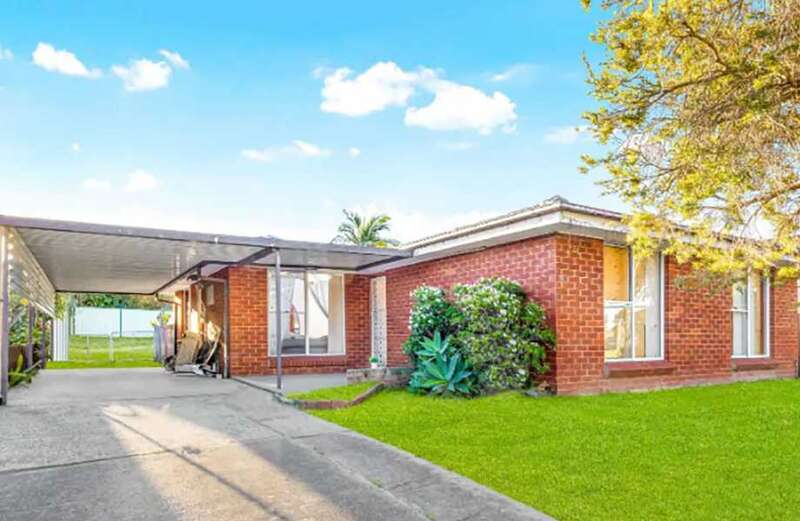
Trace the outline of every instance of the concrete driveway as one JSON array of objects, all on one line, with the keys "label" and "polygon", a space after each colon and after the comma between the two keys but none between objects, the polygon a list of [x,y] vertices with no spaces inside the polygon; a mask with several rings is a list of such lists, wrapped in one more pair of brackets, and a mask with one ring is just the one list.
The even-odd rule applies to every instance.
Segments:
[{"label": "concrete driveway", "polygon": [[12,390],[8,407],[0,408],[0,519],[29,520],[271,520],[499,520],[546,519],[542,514],[408,454],[277,403],[270,394],[235,382],[166,374],[160,369],[44,371],[30,387]]}]

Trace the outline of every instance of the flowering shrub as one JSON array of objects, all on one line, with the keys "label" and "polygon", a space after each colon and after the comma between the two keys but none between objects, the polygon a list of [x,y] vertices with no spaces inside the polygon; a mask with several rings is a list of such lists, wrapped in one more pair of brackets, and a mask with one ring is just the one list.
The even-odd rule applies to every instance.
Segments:
[{"label": "flowering shrub", "polygon": [[531,369],[538,374],[547,370],[546,357],[548,347],[554,345],[554,334],[546,327],[544,310],[535,302],[526,302],[524,292],[519,284],[504,278],[485,278],[474,284],[461,284],[454,287],[454,305],[458,311],[458,330],[455,343],[471,363],[484,388],[491,390],[525,388],[529,383]]},{"label": "flowering shrub", "polygon": [[446,299],[445,292],[440,288],[429,286],[420,286],[412,292],[412,306],[409,319],[410,335],[404,344],[404,352],[416,362],[416,352],[423,348],[423,343],[425,339],[433,338],[437,330],[441,336],[447,337],[455,332],[454,323],[457,312],[451,303]]},{"label": "flowering shrub", "polygon": [[[458,355],[477,377],[476,388],[484,390],[519,389],[529,385],[531,372],[538,374],[547,370],[546,357],[547,349],[554,345],[554,335],[546,326],[544,310],[535,302],[527,301],[520,285],[505,278],[486,278],[472,284],[455,285],[453,292],[454,300],[450,302],[441,288],[421,286],[412,293],[414,303],[410,314],[410,335],[404,346],[405,352],[410,355],[420,376],[424,373],[423,366],[430,358],[427,354],[438,336],[440,344],[447,346],[448,356]],[[416,385],[414,391],[425,391]],[[442,336],[447,342],[441,342]]]}]

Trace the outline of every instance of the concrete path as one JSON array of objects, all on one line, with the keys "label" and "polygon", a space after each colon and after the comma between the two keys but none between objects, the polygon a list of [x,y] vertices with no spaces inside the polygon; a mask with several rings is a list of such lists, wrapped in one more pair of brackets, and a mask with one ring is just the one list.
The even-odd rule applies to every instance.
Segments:
[{"label": "concrete path", "polygon": [[0,519],[80,521],[97,520],[398,520],[504,520],[547,519],[543,515],[476,484],[398,450],[277,403],[269,393],[235,382],[166,374],[160,369],[47,371],[39,375],[31,388],[13,389],[8,407],[0,408]]}]

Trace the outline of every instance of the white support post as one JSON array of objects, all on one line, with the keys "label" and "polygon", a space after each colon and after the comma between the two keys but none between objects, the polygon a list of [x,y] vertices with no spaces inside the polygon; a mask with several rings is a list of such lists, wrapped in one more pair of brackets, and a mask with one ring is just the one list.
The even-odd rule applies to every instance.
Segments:
[{"label": "white support post", "polygon": [[9,241],[7,228],[0,227],[0,304],[2,308],[0,311],[0,404],[4,405],[8,404],[9,377],[8,377],[9,355]]},{"label": "white support post", "polygon": [[[230,378],[229,357],[229,337],[230,339],[229,331],[230,327],[229,312],[229,292],[228,279],[226,278],[223,283],[223,362],[224,366],[223,371],[223,378]],[[268,344],[269,339],[267,339]]]},{"label": "white support post", "polygon": [[[280,250],[275,249],[275,329],[276,349],[276,383],[278,390],[282,389],[282,321],[281,298],[281,265]],[[269,346],[267,345],[267,357],[269,357]],[[267,344],[269,343],[269,332],[268,330],[267,340]]]}]

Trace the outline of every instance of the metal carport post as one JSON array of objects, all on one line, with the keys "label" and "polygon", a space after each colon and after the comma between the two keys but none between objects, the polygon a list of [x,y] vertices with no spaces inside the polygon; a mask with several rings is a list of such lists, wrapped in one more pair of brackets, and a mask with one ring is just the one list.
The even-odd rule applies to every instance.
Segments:
[{"label": "metal carport post", "polygon": [[9,366],[9,284],[8,251],[9,247],[8,232],[6,227],[0,227],[0,297],[2,308],[0,312],[0,404],[7,404],[9,385],[8,364]]},{"label": "metal carport post", "polygon": [[[281,268],[281,258],[279,249],[274,249],[275,257],[275,327],[276,349],[276,385],[278,390],[282,389],[282,321],[281,298],[281,278],[280,274]],[[267,360],[269,360],[269,317],[267,317]],[[269,298],[269,284],[267,284],[268,300]],[[267,305],[267,316],[269,312]]]}]

